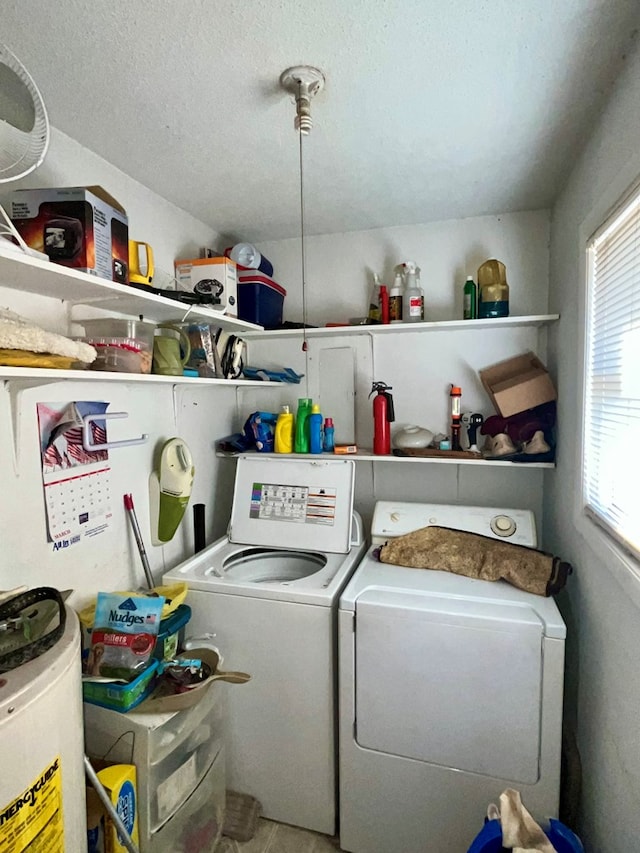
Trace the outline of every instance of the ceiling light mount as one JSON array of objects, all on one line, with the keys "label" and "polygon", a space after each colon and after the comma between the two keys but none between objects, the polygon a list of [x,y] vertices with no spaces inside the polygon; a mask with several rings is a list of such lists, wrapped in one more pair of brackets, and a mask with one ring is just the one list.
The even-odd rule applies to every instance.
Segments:
[{"label": "ceiling light mount", "polygon": [[323,89],[325,82],[325,77],[322,71],[312,66],[301,65],[288,68],[280,75],[280,86],[294,96],[296,104],[296,115],[294,123],[295,129],[304,135],[308,135],[312,127],[312,121],[310,107],[311,99]]}]

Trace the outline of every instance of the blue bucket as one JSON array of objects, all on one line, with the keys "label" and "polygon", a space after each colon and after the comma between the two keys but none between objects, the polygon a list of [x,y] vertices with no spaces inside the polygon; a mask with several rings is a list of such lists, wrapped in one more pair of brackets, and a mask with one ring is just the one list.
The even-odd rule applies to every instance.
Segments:
[{"label": "blue bucket", "polygon": [[[558,853],[584,853],[583,845],[576,835],[559,821],[551,818],[549,827],[545,832],[546,836],[553,845]],[[498,820],[487,820],[482,830],[469,847],[468,853],[502,853],[502,836],[501,825]]]}]

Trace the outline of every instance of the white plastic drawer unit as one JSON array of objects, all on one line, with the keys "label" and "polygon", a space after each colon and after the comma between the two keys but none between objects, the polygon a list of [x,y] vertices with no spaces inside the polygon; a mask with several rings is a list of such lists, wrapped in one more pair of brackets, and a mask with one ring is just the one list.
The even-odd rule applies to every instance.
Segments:
[{"label": "white plastic drawer unit", "polygon": [[135,710],[125,714],[85,703],[85,737],[87,751],[90,755],[116,762],[133,763],[137,769],[140,845],[142,851],[149,850],[156,853],[156,847],[148,840],[179,813],[222,753],[225,698],[224,692],[215,685],[208,689],[203,698],[192,707],[179,712],[149,714]]},{"label": "white plastic drawer unit", "polygon": [[542,708],[542,648],[544,624],[533,609],[498,603],[471,602],[436,596],[371,589],[359,596],[356,608],[356,741],[363,748],[529,785],[539,779],[540,727]]}]

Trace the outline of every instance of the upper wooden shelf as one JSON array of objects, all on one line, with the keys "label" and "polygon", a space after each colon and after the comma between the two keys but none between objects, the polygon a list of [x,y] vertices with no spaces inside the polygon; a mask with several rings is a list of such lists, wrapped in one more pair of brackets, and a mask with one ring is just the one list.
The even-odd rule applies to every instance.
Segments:
[{"label": "upper wooden shelf", "polygon": [[302,337],[304,331],[307,338],[337,335],[373,335],[436,331],[492,329],[515,327],[539,327],[559,320],[560,314],[544,314],[546,315],[512,316],[504,318],[469,320],[458,320],[380,325],[353,325],[296,329],[257,330],[245,333],[244,337],[253,339],[270,338]]},{"label": "upper wooden shelf", "polygon": [[262,327],[229,317],[205,306],[189,305],[128,286],[97,277],[15,251],[8,250],[0,246],[0,286],[14,290],[62,300],[70,305],[79,304],[103,309],[155,322],[182,322],[188,319],[203,320],[234,332],[262,331]]}]

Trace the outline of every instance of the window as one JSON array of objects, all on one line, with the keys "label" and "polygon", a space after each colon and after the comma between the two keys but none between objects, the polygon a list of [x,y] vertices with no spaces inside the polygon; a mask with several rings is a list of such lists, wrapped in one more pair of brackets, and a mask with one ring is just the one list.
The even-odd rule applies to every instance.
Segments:
[{"label": "window", "polygon": [[640,557],[640,190],[613,214],[594,235],[588,246],[589,294],[587,304],[587,332],[583,495],[587,513],[636,556]]}]

